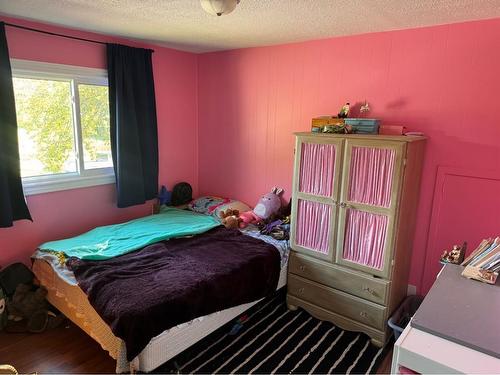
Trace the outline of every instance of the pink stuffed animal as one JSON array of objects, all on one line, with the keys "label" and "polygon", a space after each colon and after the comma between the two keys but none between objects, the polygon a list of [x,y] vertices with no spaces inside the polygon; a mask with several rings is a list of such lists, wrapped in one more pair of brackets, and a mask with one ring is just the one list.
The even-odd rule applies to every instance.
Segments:
[{"label": "pink stuffed animal", "polygon": [[278,188],[274,187],[271,192],[261,197],[261,198],[253,210],[241,213],[240,213],[239,217],[241,220],[240,225],[239,223],[240,228],[245,228],[249,224],[255,224],[270,217],[272,215],[277,213],[281,207],[281,199],[279,195],[283,193],[283,189]]}]

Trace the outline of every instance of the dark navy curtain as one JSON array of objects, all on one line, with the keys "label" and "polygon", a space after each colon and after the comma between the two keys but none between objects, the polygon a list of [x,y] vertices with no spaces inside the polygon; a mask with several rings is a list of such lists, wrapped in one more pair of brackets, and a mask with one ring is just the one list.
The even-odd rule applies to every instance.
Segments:
[{"label": "dark navy curtain", "polygon": [[154,83],[152,65],[152,51],[143,49],[114,44],[107,44],[107,61],[109,89],[111,132],[111,145],[116,179],[118,207],[126,207],[143,203],[147,200],[155,198],[158,193],[158,141]]},{"label": "dark navy curtain", "polygon": [[17,123],[12,76],[4,23],[0,21],[0,227],[8,227],[12,226],[15,220],[25,219],[32,220],[24,197],[20,172],[20,163],[18,143]]}]

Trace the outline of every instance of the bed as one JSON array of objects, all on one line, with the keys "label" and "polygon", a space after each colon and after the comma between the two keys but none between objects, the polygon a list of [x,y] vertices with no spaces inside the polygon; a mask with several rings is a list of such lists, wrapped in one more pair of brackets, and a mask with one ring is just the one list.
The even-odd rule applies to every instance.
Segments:
[{"label": "bed", "polygon": [[[149,372],[186,349],[215,330],[238,316],[258,302],[254,301],[198,317],[170,328],[155,336],[139,354],[132,359],[127,360],[125,344],[123,340],[114,335],[110,327],[90,304],[87,294],[78,286],[74,273],[67,267],[61,263],[57,255],[41,251],[37,251],[33,256],[33,270],[42,285],[46,287],[48,291],[47,299],[66,316],[99,343],[116,361],[116,372],[141,371]],[[276,290],[286,285],[287,264],[289,252],[288,241],[279,241],[267,236],[261,235],[256,227],[251,226],[242,231],[247,235],[264,241],[274,246],[279,252],[281,260],[279,278]]]}]

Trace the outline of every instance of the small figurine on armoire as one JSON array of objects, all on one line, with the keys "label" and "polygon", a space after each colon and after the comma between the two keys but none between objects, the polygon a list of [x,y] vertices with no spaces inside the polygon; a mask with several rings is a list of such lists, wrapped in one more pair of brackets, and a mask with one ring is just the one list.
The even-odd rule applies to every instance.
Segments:
[{"label": "small figurine on armoire", "polygon": [[338,112],[338,117],[341,118],[347,118],[349,116],[350,108],[350,104],[348,101],[341,109],[339,113]]},{"label": "small figurine on armoire", "polygon": [[368,113],[371,109],[368,102],[367,103],[366,99],[363,105],[361,105],[360,110],[360,114],[364,115]]}]

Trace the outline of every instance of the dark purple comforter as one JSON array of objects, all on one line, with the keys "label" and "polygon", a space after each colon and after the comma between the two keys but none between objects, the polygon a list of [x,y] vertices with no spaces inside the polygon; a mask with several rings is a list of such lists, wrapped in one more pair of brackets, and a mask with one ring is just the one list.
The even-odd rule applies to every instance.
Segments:
[{"label": "dark purple comforter", "polygon": [[276,289],[280,271],[280,255],[275,247],[260,240],[247,236],[236,230],[218,227],[206,233],[190,238],[175,239],[150,245],[141,250],[108,260],[100,261],[85,261],[75,258],[69,260],[68,265],[73,271],[79,285],[87,295],[91,304],[99,314],[110,326],[114,334],[124,340],[127,350],[127,360],[131,360],[141,352],[151,339],[165,330],[198,317],[221,310],[257,300],[270,294]]}]

